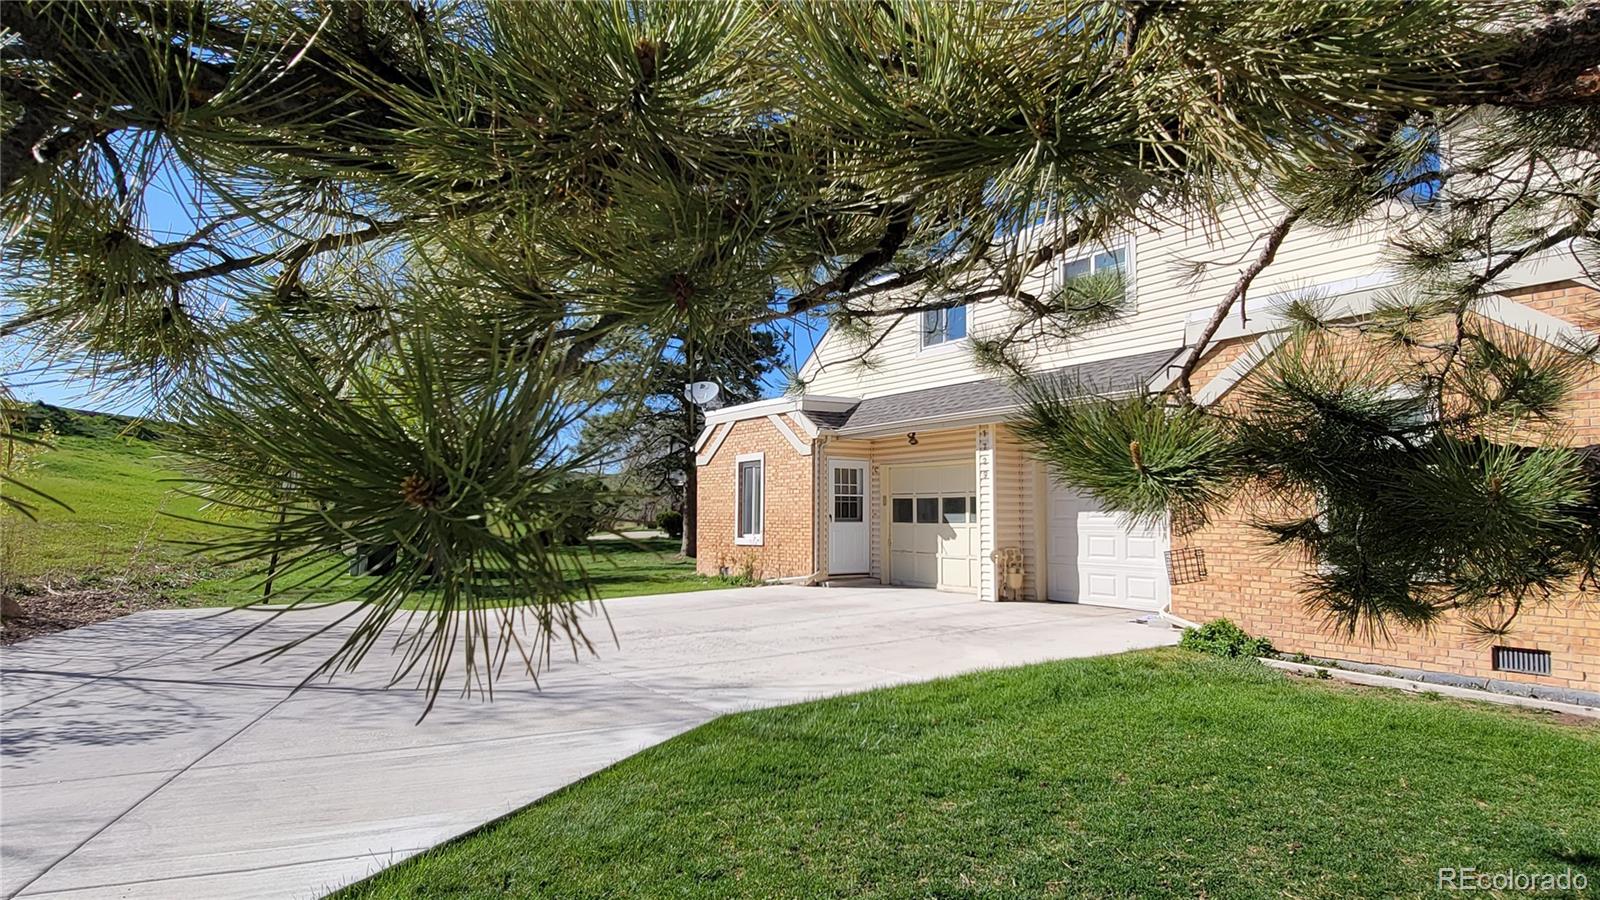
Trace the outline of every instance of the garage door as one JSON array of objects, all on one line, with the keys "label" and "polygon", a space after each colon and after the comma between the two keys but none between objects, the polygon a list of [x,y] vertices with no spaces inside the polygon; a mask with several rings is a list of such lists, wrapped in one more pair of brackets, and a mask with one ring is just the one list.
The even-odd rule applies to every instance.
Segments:
[{"label": "garage door", "polygon": [[975,590],[978,577],[977,513],[974,469],[969,463],[931,466],[899,466],[888,468],[890,581],[896,584],[963,590]]},{"label": "garage door", "polygon": [[1167,602],[1169,591],[1164,554],[1168,544],[1164,528],[1130,525],[1119,515],[1104,511],[1096,499],[1052,482],[1049,493],[1049,548],[1048,598],[1054,600],[1158,611]]}]

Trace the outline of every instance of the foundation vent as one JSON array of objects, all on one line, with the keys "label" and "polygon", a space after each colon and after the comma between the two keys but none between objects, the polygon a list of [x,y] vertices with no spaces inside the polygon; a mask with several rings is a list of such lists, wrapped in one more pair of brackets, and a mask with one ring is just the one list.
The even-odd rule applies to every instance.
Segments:
[{"label": "foundation vent", "polygon": [[1492,651],[1493,669],[1497,671],[1537,675],[1550,675],[1552,671],[1552,657],[1550,651],[1496,646]]}]

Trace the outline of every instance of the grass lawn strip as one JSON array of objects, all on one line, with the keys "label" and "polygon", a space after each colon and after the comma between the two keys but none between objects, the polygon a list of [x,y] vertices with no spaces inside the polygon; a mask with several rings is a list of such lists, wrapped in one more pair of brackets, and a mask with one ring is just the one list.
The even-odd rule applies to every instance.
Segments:
[{"label": "grass lawn strip", "polygon": [[1546,716],[1389,691],[1355,690],[1290,677],[1250,662],[1229,663],[1175,649],[998,671],[723,718],[637,755],[457,842],[415,858],[337,896],[344,898],[439,897],[1027,897],[1050,896],[1376,897],[1433,895],[1439,867],[1575,872],[1600,885],[1600,729],[1559,724]]}]

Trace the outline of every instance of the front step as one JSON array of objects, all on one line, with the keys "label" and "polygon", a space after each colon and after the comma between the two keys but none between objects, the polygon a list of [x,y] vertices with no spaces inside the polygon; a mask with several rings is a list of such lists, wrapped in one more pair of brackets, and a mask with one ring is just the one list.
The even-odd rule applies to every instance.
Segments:
[{"label": "front step", "polygon": [[821,582],[823,587],[841,587],[875,585],[879,585],[879,579],[874,576],[865,575],[852,575],[831,577]]}]

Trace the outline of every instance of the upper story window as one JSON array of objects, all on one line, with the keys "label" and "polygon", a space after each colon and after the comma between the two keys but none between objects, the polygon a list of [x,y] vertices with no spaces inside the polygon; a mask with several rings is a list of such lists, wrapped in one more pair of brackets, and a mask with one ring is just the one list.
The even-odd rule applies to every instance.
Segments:
[{"label": "upper story window", "polygon": [[1066,280],[1091,275],[1116,273],[1122,275],[1125,279],[1131,275],[1127,266],[1127,251],[1124,246],[1113,249],[1097,251],[1068,261],[1063,265],[1063,275]]},{"label": "upper story window", "polygon": [[926,348],[964,339],[967,335],[967,311],[964,305],[941,309],[925,310],[922,315],[922,346]]},{"label": "upper story window", "polygon": [[1064,312],[1077,319],[1083,328],[1110,321],[1133,312],[1133,252],[1131,240],[1113,246],[1087,247],[1077,256],[1063,261],[1060,270],[1060,301],[1065,307]]}]

